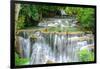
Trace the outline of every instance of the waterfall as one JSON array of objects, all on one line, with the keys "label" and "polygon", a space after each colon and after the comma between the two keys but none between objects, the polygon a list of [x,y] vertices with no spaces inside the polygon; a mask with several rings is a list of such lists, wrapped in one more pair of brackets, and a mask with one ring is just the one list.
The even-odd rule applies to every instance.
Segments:
[{"label": "waterfall", "polygon": [[24,51],[23,52],[22,54],[24,58],[28,58],[30,59],[29,64],[45,64],[48,62],[46,61],[51,61],[55,63],[59,63],[72,62],[78,62],[80,61],[78,55],[77,56],[77,51],[82,49],[88,47],[88,45],[94,45],[92,40],[92,42],[85,41],[87,40],[81,41],[75,39],[79,39],[80,37],[84,37],[84,35],[71,35],[63,34],[65,35],[59,34],[50,33],[52,34],[46,34],[37,32],[34,34],[38,36],[36,41],[33,43],[31,42],[29,37],[27,38],[19,37],[20,44],[20,48]]},{"label": "waterfall", "polygon": [[30,56],[30,39],[28,38],[24,39],[26,38],[20,37],[19,38],[20,45],[20,49],[22,49],[23,54],[22,52],[22,57],[27,58],[31,57]]},{"label": "waterfall", "polygon": [[48,58],[51,51],[49,46],[47,45],[49,44],[46,44],[44,36],[43,38],[42,35],[40,35],[37,40],[32,46],[32,52],[30,64],[42,64],[46,63],[47,59],[47,56]]},{"label": "waterfall", "polygon": [[53,48],[55,60],[57,62],[66,62],[66,56],[67,54],[66,49],[67,51],[66,46],[67,48],[66,43],[66,38],[65,40],[66,37],[62,35],[59,35],[55,34],[54,37],[54,42],[53,40],[54,44]]},{"label": "waterfall", "polygon": [[[20,47],[21,51],[22,49],[22,57],[30,59],[29,60],[29,64],[45,64],[50,62],[51,63],[60,63],[75,62],[80,62],[79,57],[77,53],[77,52],[83,50],[81,49],[87,48],[88,50],[89,46],[94,46],[94,40],[93,35],[89,34],[82,34],[84,33],[80,34],[58,34],[65,31],[66,33],[65,27],[72,27],[77,26],[73,24],[76,24],[76,20],[71,18],[67,19],[58,19],[60,18],[56,19],[52,18],[50,19],[48,19],[45,24],[43,23],[39,24],[39,26],[42,26],[46,28],[50,26],[56,27],[60,28],[60,29],[59,33],[46,33],[35,31],[35,32],[33,31],[29,34],[36,36],[36,40],[35,41],[31,41],[31,37],[29,37],[30,35],[25,32],[21,32],[19,37]],[[88,40],[88,38],[90,38],[93,40]],[[84,37],[84,41],[83,39]]]}]

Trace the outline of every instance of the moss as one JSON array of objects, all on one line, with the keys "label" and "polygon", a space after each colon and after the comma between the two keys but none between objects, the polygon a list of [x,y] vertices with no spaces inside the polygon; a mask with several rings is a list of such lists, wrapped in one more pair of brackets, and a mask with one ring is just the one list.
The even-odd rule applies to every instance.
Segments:
[{"label": "moss", "polygon": [[55,63],[53,61],[49,60],[45,63],[48,64]]},{"label": "moss", "polygon": [[46,28],[42,31],[44,32],[48,32],[48,29]]}]

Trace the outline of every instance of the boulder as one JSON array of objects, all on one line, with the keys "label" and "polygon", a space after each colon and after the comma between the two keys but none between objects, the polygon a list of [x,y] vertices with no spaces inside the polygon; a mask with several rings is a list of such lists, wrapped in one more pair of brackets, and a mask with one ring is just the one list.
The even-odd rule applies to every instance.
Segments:
[{"label": "boulder", "polygon": [[37,36],[36,36],[33,34],[31,35],[30,36],[31,43],[33,43],[37,40]]}]

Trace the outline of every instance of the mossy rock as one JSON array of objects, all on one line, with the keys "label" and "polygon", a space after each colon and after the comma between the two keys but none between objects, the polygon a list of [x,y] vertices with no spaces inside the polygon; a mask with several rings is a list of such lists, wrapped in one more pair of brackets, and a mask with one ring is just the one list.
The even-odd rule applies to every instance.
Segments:
[{"label": "mossy rock", "polygon": [[28,33],[24,31],[16,31],[15,35],[16,33],[16,36],[20,36],[24,38],[28,38]]},{"label": "mossy rock", "polygon": [[31,42],[35,42],[37,40],[37,36],[36,36],[32,34],[31,36],[30,34],[30,38]]},{"label": "mossy rock", "polygon": [[51,64],[55,62],[50,60],[49,60],[45,63],[47,64]]},{"label": "mossy rock", "polygon": [[48,29],[46,28],[42,31],[44,32],[48,32]]},{"label": "mossy rock", "polygon": [[37,39],[37,36],[33,35],[31,35],[30,38],[33,39]]}]

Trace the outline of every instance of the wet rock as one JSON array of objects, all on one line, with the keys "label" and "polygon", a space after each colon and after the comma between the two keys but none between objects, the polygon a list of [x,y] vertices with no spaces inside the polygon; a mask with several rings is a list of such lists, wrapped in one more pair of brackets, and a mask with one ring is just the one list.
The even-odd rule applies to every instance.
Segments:
[{"label": "wet rock", "polygon": [[18,53],[20,57],[24,57],[22,56],[23,52],[23,51],[20,46],[19,37],[17,35],[15,38],[15,49],[16,53]]},{"label": "wet rock", "polygon": [[92,52],[94,52],[94,46],[88,46],[89,50]]},{"label": "wet rock", "polygon": [[23,31],[17,31],[16,34],[18,36],[20,36],[24,38],[28,38],[28,36],[27,32]]},{"label": "wet rock", "polygon": [[45,63],[47,64],[56,63],[54,61],[50,60],[49,60]]},{"label": "wet rock", "polygon": [[33,35],[31,35],[30,38],[31,43],[35,43],[36,39],[37,41],[37,36]]}]

